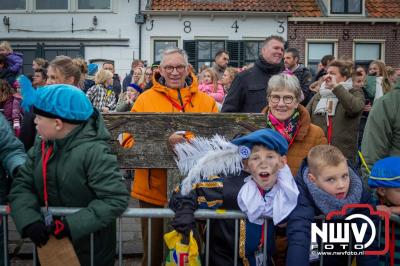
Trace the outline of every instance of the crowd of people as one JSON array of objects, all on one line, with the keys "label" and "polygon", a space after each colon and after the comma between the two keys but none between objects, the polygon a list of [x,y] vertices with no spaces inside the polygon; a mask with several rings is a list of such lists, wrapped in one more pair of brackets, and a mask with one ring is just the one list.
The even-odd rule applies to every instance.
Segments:
[{"label": "crowd of people", "polygon": [[[135,169],[130,195],[139,201],[140,208],[163,208],[167,205],[177,213],[171,224],[174,229],[185,236],[198,229],[193,214],[197,208],[242,210],[248,217],[240,222],[239,238],[239,265],[255,265],[264,259],[275,265],[308,265],[316,258],[310,255],[311,223],[317,215],[326,215],[349,204],[365,203],[393,214],[400,214],[400,89],[396,69],[379,60],[372,61],[367,69],[345,58],[336,59],[331,54],[322,57],[316,75],[300,61],[299,51],[294,48],[284,49],[285,40],[278,36],[269,36],[263,43],[259,57],[254,63],[240,68],[229,67],[229,52],[223,50],[216,53],[213,64],[196,70],[190,65],[185,50],[174,48],[164,50],[160,63],[146,67],[142,60],[133,60],[130,72],[122,81],[112,61],[106,61],[102,65],[88,64],[83,59],[58,56],[49,62],[39,57],[32,62],[33,76],[22,76],[22,55],[13,51],[9,43],[0,42],[0,109],[4,110],[0,118],[1,204],[10,203],[12,216],[22,237],[28,237],[39,247],[45,245],[51,237],[70,239],[82,265],[90,265],[89,234],[95,233],[95,265],[113,265],[115,246],[115,220],[127,206],[129,197],[115,156],[109,146],[110,136],[103,121],[102,113],[117,112],[261,113],[265,115],[265,128],[246,134],[220,146],[232,150],[234,158],[221,156],[219,160],[226,169],[205,163],[192,168],[207,168],[207,174],[218,168],[213,176],[196,176],[192,172],[182,171],[185,180],[174,192],[171,198],[167,197],[167,169]],[[235,225],[233,220],[216,220],[211,222],[210,265],[234,265]],[[144,266],[151,256],[152,265],[161,265],[163,260],[163,219],[151,219],[151,254],[145,247],[142,262]],[[357,256],[357,265],[395,265],[400,263],[400,247],[393,237],[387,256]],[[183,151],[195,144],[182,132],[176,132],[167,139],[171,149],[176,153],[178,168]],[[80,212],[62,217],[40,212],[40,207],[82,207]],[[273,225],[267,228],[267,259],[263,255],[264,216],[272,217]],[[340,265],[348,261],[346,256],[326,256],[323,265]],[[148,218],[141,219],[143,246],[148,247]],[[390,230],[394,237],[400,226],[394,223]],[[368,249],[378,249],[378,235]],[[208,139],[214,148],[220,142]],[[356,209],[350,213],[366,213]]]}]

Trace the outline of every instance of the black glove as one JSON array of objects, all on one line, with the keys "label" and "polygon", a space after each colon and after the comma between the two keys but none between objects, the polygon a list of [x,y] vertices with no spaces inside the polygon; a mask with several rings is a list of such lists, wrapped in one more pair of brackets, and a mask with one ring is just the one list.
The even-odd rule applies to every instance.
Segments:
[{"label": "black glove", "polygon": [[57,239],[61,239],[65,237],[69,237],[70,235],[69,225],[65,219],[55,219],[53,223],[52,222],[51,232]]},{"label": "black glove", "polygon": [[23,230],[23,235],[30,238],[35,245],[39,247],[40,247],[46,244],[49,239],[49,234],[45,225],[42,221],[38,221],[26,226]]},{"label": "black glove", "polygon": [[175,216],[170,225],[178,232],[182,234],[186,237],[189,237],[190,231],[195,228],[195,222],[194,213],[197,207],[196,200],[195,196],[191,192],[188,196],[183,196],[179,193],[174,193],[174,194],[169,204],[170,208],[175,211]]}]

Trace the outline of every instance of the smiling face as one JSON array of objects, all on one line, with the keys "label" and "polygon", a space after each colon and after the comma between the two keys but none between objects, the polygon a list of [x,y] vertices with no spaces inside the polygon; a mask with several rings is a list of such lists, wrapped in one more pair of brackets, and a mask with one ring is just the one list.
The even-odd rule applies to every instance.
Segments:
[{"label": "smiling face", "polygon": [[263,57],[265,61],[271,64],[279,64],[282,60],[284,52],[284,44],[277,40],[273,39],[268,42],[268,43],[264,45],[261,52]]},{"label": "smiling face", "polygon": [[282,90],[278,90],[272,91],[269,97],[268,98],[268,104],[272,115],[280,121],[283,122],[290,118],[292,116],[299,104],[299,103],[296,98],[294,93],[289,91],[288,89],[284,89]]},{"label": "smiling face", "polygon": [[350,179],[348,166],[346,161],[342,161],[336,166],[330,166],[328,165],[320,166],[319,169],[315,170],[314,173],[309,173],[308,177],[315,185],[329,194],[339,199],[345,199],[347,196],[350,184]]},{"label": "smiling face", "polygon": [[166,87],[174,89],[183,88],[185,84],[185,79],[188,75],[188,68],[184,58],[180,53],[172,53],[164,56],[162,63],[160,66],[160,73],[163,78],[164,76]]},{"label": "smiling face", "polygon": [[379,71],[379,66],[376,64],[372,64],[369,66],[368,73],[369,75],[376,76],[381,76],[380,69]]},{"label": "smiling face", "polygon": [[252,149],[251,155],[247,161],[245,161],[245,169],[252,175],[253,179],[257,184],[261,188],[265,190],[272,188],[275,184],[277,180],[277,173],[284,165],[285,156],[280,156],[276,151],[270,150],[265,147],[261,145],[255,145]]}]

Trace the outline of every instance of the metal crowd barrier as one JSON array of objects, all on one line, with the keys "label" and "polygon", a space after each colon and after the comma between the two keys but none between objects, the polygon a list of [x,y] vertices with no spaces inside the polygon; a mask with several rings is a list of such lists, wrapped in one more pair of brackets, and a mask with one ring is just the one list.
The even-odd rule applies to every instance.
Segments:
[{"label": "metal crowd barrier", "polygon": [[[151,222],[152,218],[174,218],[174,213],[171,209],[149,208],[127,208],[123,214],[117,219],[118,225],[118,265],[122,266],[122,221],[121,217],[131,218],[148,218],[148,244],[147,248],[148,254],[151,254]],[[237,266],[238,256],[238,243],[239,219],[247,218],[245,214],[239,211],[223,210],[225,211],[205,210],[197,210],[194,214],[195,218],[198,219],[206,220],[206,234],[205,257],[205,266],[209,266],[209,252],[210,230],[210,219],[235,219],[235,233],[234,256],[234,266]],[[8,256],[8,219],[9,211],[7,206],[0,206],[0,215],[2,216],[3,226],[3,235],[4,247],[3,251],[4,257],[4,265],[9,265]],[[63,216],[75,213],[81,209],[79,208],[50,207],[50,209],[54,216]],[[263,252],[264,258],[263,265],[267,266],[267,234],[268,224],[271,219],[267,218],[264,221],[264,237]],[[90,248],[91,266],[94,266],[94,237],[92,233],[90,236]],[[400,224],[400,217],[396,215],[391,215],[390,220]],[[33,254],[33,265],[36,266],[36,247],[34,246],[32,254]],[[148,260],[147,264],[151,266],[151,256],[148,256]],[[323,265],[323,256],[321,255],[320,265]],[[381,226],[379,226],[378,238],[380,239],[380,234]],[[351,265],[351,256],[349,256],[348,265]],[[323,217],[316,217],[319,219],[323,219]]]}]

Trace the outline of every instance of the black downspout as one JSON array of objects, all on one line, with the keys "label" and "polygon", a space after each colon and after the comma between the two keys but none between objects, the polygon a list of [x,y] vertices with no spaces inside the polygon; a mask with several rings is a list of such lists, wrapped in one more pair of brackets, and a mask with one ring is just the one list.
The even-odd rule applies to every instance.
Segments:
[{"label": "black downspout", "polygon": [[[139,57],[138,59],[142,60],[142,23],[140,23],[139,26]],[[138,5],[138,14],[141,15],[141,0],[139,0],[138,3],[139,7]]]}]

